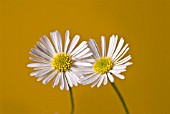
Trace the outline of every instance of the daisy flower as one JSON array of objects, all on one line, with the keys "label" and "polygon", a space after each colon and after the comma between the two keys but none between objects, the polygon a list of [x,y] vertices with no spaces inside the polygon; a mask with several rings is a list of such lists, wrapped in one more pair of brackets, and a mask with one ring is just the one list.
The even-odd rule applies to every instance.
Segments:
[{"label": "daisy flower", "polygon": [[39,81],[43,80],[42,83],[45,84],[49,82],[49,81],[53,79],[52,87],[53,86],[54,87],[60,83],[60,89],[63,90],[64,88],[68,91],[70,87],[77,86],[83,76],[80,72],[76,72],[75,69],[78,70],[80,69],[78,68],[83,66],[85,68],[93,65],[92,64],[83,61],[80,59],[85,59],[90,56],[92,55],[86,41],[81,42],[76,48],[76,46],[80,38],[80,36],[79,35],[75,35],[71,43],[70,42],[70,37],[69,39],[70,34],[68,30],[67,30],[65,34],[65,43],[63,47],[61,35],[58,31],[52,32],[50,34],[51,38],[51,42],[46,36],[44,36],[40,39],[41,41],[36,43],[35,48],[32,48],[30,54],[34,56],[29,59],[35,62],[34,63],[28,64],[27,67],[33,67],[35,71],[30,74],[30,76],[34,76],[37,77],[37,81]]},{"label": "daisy flower", "polygon": [[113,82],[114,82],[114,78],[113,76],[123,79],[125,78],[121,73],[126,71],[126,67],[132,64],[132,62],[128,62],[131,58],[131,56],[129,55],[125,57],[124,57],[127,52],[129,49],[128,44],[125,44],[124,46],[124,40],[122,37],[118,42],[118,36],[112,35],[110,38],[109,46],[108,47],[108,51],[106,55],[106,41],[104,36],[101,36],[101,43],[102,55],[100,55],[100,53],[96,43],[95,40],[91,39],[89,41],[89,45],[93,54],[90,59],[85,60],[92,64],[93,64],[93,66],[83,70],[86,71],[86,78],[85,76],[82,80],[81,78],[82,84],[90,84],[92,83],[91,87],[93,87],[97,85],[97,87],[100,87],[102,83],[102,81],[105,86],[108,82],[109,79],[109,81],[119,97],[120,100],[126,112],[126,114],[129,114],[129,112],[124,100],[121,94],[116,86]]},{"label": "daisy flower", "polygon": [[[131,55],[129,55],[125,57],[124,56],[127,52],[129,49],[128,44],[125,44],[124,46],[124,40],[122,37],[119,42],[118,40],[118,36],[112,35],[110,38],[109,46],[108,47],[108,51],[106,55],[106,41],[104,36],[101,36],[101,42],[102,56],[100,53],[97,45],[95,41],[96,40],[90,39],[88,43],[90,48],[93,53],[92,58],[91,56],[90,63],[94,65],[84,70],[88,72],[87,76],[82,79],[82,84],[87,84],[94,83],[90,86],[93,87],[97,85],[97,87],[100,87],[102,83],[102,81],[105,86],[108,82],[108,79],[110,82],[114,82],[114,78],[113,76],[123,79],[125,78],[121,73],[126,71],[126,67],[132,64],[132,62],[127,62],[131,59]],[[89,60],[88,61],[89,63]]]}]

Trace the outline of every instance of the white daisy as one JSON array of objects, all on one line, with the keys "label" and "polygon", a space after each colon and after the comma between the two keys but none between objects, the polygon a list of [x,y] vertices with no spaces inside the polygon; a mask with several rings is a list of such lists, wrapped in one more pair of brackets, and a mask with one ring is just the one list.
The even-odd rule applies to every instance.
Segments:
[{"label": "white daisy", "polygon": [[110,82],[114,82],[114,78],[113,75],[121,79],[123,79],[125,78],[121,73],[126,71],[126,67],[132,64],[132,62],[127,62],[131,59],[131,55],[124,57],[124,56],[129,49],[128,44],[127,44],[123,46],[124,42],[124,40],[122,37],[119,42],[118,40],[118,36],[112,35],[110,38],[110,40],[107,55],[106,54],[106,44],[105,37],[103,36],[101,36],[101,43],[102,55],[100,55],[100,53],[96,43],[93,39],[90,39],[88,44],[89,44],[90,47],[93,54],[91,58],[91,59],[84,60],[89,62],[94,65],[93,66],[88,68],[89,69],[84,69],[84,71],[87,71],[87,75],[81,80],[82,82],[82,84],[87,84],[94,83],[90,86],[93,87],[94,87],[96,84],[99,88],[103,81],[103,84],[106,85],[108,81],[108,78]]},{"label": "white daisy", "polygon": [[86,41],[83,41],[80,45],[76,46],[80,38],[80,36],[79,35],[75,35],[70,45],[69,46],[70,40],[69,35],[69,31],[67,30],[65,34],[65,43],[63,47],[62,44],[62,39],[60,34],[58,31],[52,32],[50,34],[52,42],[45,36],[44,35],[41,39],[40,38],[41,42],[37,42],[36,48],[32,48],[30,54],[34,56],[29,58],[37,63],[32,63],[27,65],[27,67],[34,67],[34,70],[37,70],[29,75],[37,77],[37,81],[43,80],[43,84],[45,84],[54,78],[52,86],[54,87],[60,83],[60,89],[63,90],[64,88],[69,91],[69,87],[73,87],[73,85],[77,86],[83,76],[80,72],[75,72],[81,70],[83,65],[84,69],[85,68],[93,65],[90,63],[84,62],[80,59],[85,59],[90,56],[92,55]]}]

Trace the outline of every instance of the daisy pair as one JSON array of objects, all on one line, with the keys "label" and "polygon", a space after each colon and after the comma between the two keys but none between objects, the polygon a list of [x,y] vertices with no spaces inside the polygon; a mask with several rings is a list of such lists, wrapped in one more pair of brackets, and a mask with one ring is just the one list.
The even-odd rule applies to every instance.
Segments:
[{"label": "daisy pair", "polygon": [[[69,37],[70,35],[68,29],[65,34],[65,42],[63,47],[61,35],[58,31],[52,32],[50,33],[51,41],[45,36],[41,37],[41,42],[37,42],[34,49],[32,47],[30,54],[34,56],[29,58],[36,63],[27,64],[28,67],[34,67],[35,72],[34,72],[29,75],[37,77],[37,81],[43,80],[43,84],[47,83],[53,79],[53,82],[52,86],[55,87],[60,81],[60,89],[63,90],[64,88],[69,91],[69,86],[72,88],[74,84],[77,87],[78,83],[87,84],[93,83],[91,87],[95,87],[96,83],[98,88],[102,83],[106,86],[108,78],[110,82],[114,82],[113,75],[121,79],[126,78],[119,73],[126,72],[126,67],[132,64],[132,62],[127,62],[131,59],[130,55],[122,59],[126,53],[129,49],[128,44],[126,44],[123,48],[124,40],[122,37],[119,42],[118,36],[112,35],[110,38],[107,55],[106,52],[106,40],[104,36],[101,36],[101,45],[102,53],[101,55],[97,45],[94,39],[90,39],[88,43],[85,41],[81,42],[81,44],[76,47],[76,46],[80,38],[80,36],[76,34],[71,42]],[[88,44],[89,44],[90,49],[88,48]]]},{"label": "daisy pair", "polygon": [[70,34],[68,29],[65,34],[65,38],[64,43],[62,41],[63,39],[58,31],[52,32],[50,34],[51,40],[45,36],[41,37],[39,43],[38,41],[34,48],[32,48],[30,54],[32,55],[29,59],[35,62],[27,65],[27,67],[33,67],[35,71],[29,75],[37,77],[37,81],[42,81],[43,84],[45,84],[52,80],[53,80],[52,86],[54,87],[59,84],[61,90],[65,89],[70,91],[70,97],[72,105],[72,109],[71,114],[73,114],[74,110],[74,105],[71,86],[78,86],[79,83],[84,85],[92,83],[91,87],[95,86],[100,87],[102,83],[105,85],[110,82],[117,93],[125,109],[127,114],[128,114],[128,110],[122,97],[116,86],[113,82],[114,82],[114,77],[117,77],[121,79],[125,78],[121,73],[126,71],[127,66],[133,63],[128,61],[132,58],[130,55],[124,57],[129,49],[128,44],[124,44],[124,39],[122,38],[119,40],[117,35],[111,35],[107,52],[106,41],[105,36],[101,36],[101,48],[102,52],[101,55],[97,45],[94,39],[90,39],[89,42],[83,41],[78,46],[78,42],[81,36],[75,34],[74,39],[70,40]]}]

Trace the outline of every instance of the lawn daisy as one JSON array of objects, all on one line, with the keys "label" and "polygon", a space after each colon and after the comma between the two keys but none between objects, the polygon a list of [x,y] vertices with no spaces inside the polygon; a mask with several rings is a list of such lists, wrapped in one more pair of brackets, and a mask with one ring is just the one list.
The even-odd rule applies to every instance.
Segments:
[{"label": "lawn daisy", "polygon": [[87,43],[88,42],[84,41],[79,45],[76,48],[76,46],[80,38],[80,36],[79,35],[75,35],[70,45],[69,46],[70,41],[70,37],[69,39],[70,34],[68,30],[67,30],[65,34],[65,43],[63,47],[62,44],[62,39],[60,34],[58,31],[52,32],[50,34],[52,42],[45,36],[43,36],[40,40],[42,41],[37,43],[33,49],[32,47],[30,54],[34,56],[29,58],[34,61],[36,62],[26,65],[29,67],[33,67],[36,71],[31,73],[30,76],[34,76],[37,77],[37,81],[41,81],[42,80],[43,84],[45,84],[49,82],[49,81],[53,79],[52,87],[53,86],[54,88],[60,81],[60,89],[63,90],[64,88],[69,91],[69,87],[77,86],[83,76],[80,72],[76,72],[75,69],[79,71],[79,66],[86,68],[87,67],[92,66],[92,64],[90,63],[85,62],[81,61],[81,59],[85,59],[90,56],[92,55],[89,48],[87,47]]},{"label": "lawn daisy", "polygon": [[93,54],[90,59],[84,60],[89,62],[94,65],[93,66],[83,70],[86,71],[86,77],[85,77],[81,80],[83,85],[87,84],[91,84],[92,83],[91,87],[95,87],[93,86],[97,85],[97,87],[100,87],[102,83],[105,85],[108,83],[108,79],[114,89],[118,95],[121,101],[126,112],[126,114],[129,114],[129,112],[124,100],[118,89],[114,83],[114,78],[113,76],[123,79],[125,78],[121,73],[126,71],[126,67],[132,64],[132,62],[127,62],[131,59],[131,55],[124,57],[127,52],[129,49],[128,44],[127,44],[123,46],[124,42],[124,40],[122,37],[119,42],[118,40],[118,36],[112,35],[110,38],[110,40],[107,55],[106,52],[106,44],[105,37],[103,36],[101,36],[101,43],[102,55],[100,55],[100,53],[96,43],[93,39],[90,39],[88,44],[89,44],[90,47]]},{"label": "lawn daisy", "polygon": [[[123,46],[124,42],[124,40],[122,37],[119,42],[118,40],[118,36],[112,35],[110,38],[110,40],[107,55],[106,52],[106,44],[105,37],[103,36],[101,36],[101,43],[102,55],[100,55],[100,53],[96,43],[95,40],[91,39],[89,41],[89,45],[93,54],[90,60],[90,63],[94,65],[84,70],[89,72],[88,73],[87,76],[82,79],[82,84],[87,84],[94,83],[90,86],[93,87],[96,85],[97,85],[97,87],[100,87],[103,81],[104,86],[105,85],[107,84],[108,80],[108,78],[110,82],[114,82],[114,78],[113,76],[123,79],[125,78],[121,73],[126,71],[126,67],[132,64],[132,62],[127,62],[131,59],[131,55],[124,57],[124,56],[129,49],[128,44],[127,44]],[[89,58],[88,61],[89,63]]]},{"label": "lawn daisy", "polygon": [[34,76],[37,77],[37,81],[43,80],[43,84],[45,84],[49,82],[49,81],[53,79],[53,81],[52,86],[55,87],[60,81],[60,88],[62,91],[65,87],[65,89],[70,91],[70,95],[71,105],[72,107],[71,114],[75,113],[74,112],[74,103],[73,98],[72,91],[71,87],[76,86],[78,86],[78,83],[80,83],[80,78],[84,77],[83,76],[80,71],[83,68],[81,67],[85,68],[91,66],[93,64],[82,61],[82,59],[85,60],[92,55],[89,48],[87,47],[87,43],[88,42],[84,41],[79,45],[76,48],[76,46],[80,38],[80,36],[79,35],[75,35],[70,45],[69,46],[70,41],[70,37],[69,39],[70,34],[68,30],[67,30],[65,34],[65,43],[63,47],[62,44],[62,39],[60,34],[58,31],[52,32],[50,34],[52,42],[45,36],[43,36],[40,40],[42,41],[37,43],[33,49],[32,47],[30,54],[34,56],[29,58],[35,62],[35,63],[28,64],[27,67],[33,67],[36,71],[31,73],[30,76]]}]

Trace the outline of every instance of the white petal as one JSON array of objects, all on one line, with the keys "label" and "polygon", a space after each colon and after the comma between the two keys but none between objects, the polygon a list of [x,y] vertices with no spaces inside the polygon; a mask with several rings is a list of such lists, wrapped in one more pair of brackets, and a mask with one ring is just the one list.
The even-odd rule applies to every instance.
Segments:
[{"label": "white petal", "polygon": [[73,67],[69,68],[73,71],[79,71],[82,72],[78,69],[80,68]]},{"label": "white petal", "polygon": [[38,76],[40,78],[37,78],[37,81],[39,81],[46,77],[48,75],[49,75],[52,70],[49,70],[43,73]]},{"label": "white petal", "polygon": [[108,75],[104,74],[104,79],[103,84],[106,85],[108,81],[107,80],[107,76]]},{"label": "white petal", "polygon": [[112,74],[117,73],[121,73],[126,71],[126,69],[115,69],[108,71],[112,73]]},{"label": "white petal", "polygon": [[131,59],[131,55],[128,56],[123,59],[119,61],[116,61],[115,64],[121,64],[125,63]]},{"label": "white petal", "polygon": [[[84,85],[90,84],[89,80],[90,82],[90,79],[96,76],[92,75],[91,76],[86,77],[81,79],[81,84]],[[89,77],[90,77],[89,79],[88,77]],[[92,82],[91,81],[91,83],[92,83]]]},{"label": "white petal", "polygon": [[106,56],[106,44],[105,37],[103,36],[101,36],[101,43],[102,55],[103,57]]},{"label": "white petal", "polygon": [[63,72],[61,72],[60,83],[60,89],[63,90],[64,88],[64,81]]},{"label": "white petal", "polygon": [[123,75],[119,74],[114,74],[115,76],[121,79],[124,79],[125,77]]},{"label": "white petal", "polygon": [[44,36],[39,40],[41,40],[46,47],[46,48],[52,52],[53,56],[56,54],[56,53],[53,46],[50,41],[46,36]]},{"label": "white petal", "polygon": [[134,64],[132,62],[128,62],[124,64],[124,65],[128,66]]},{"label": "white petal", "polygon": [[66,71],[66,76],[68,83],[70,87],[73,87],[73,85],[69,75],[68,75]]},{"label": "white petal", "polygon": [[88,53],[82,56],[81,55],[81,59],[89,57],[93,55],[93,53]]},{"label": "white petal", "polygon": [[36,58],[32,57],[29,57],[29,59],[36,62],[49,63],[50,61],[43,59]]},{"label": "white petal", "polygon": [[[31,76],[35,76],[37,72],[33,72],[29,75]],[[40,71],[41,71],[41,70],[40,69]]]},{"label": "white petal", "polygon": [[45,52],[47,51],[41,50],[38,46],[34,46],[37,48],[33,48],[31,49],[33,53],[34,52],[35,52],[39,54],[42,54],[51,58],[53,57],[53,55],[49,53]]},{"label": "white petal", "polygon": [[53,58],[49,56],[41,51],[37,49],[32,48],[32,52],[29,53],[35,56],[37,56],[43,59],[51,60]]},{"label": "white petal", "polygon": [[[127,49],[128,45],[127,43],[123,48],[115,58],[114,61],[119,57],[120,57],[120,54],[121,56],[123,52]],[[129,50],[129,49],[128,48],[128,50]]]},{"label": "white petal", "polygon": [[73,76],[72,78],[72,74],[70,78],[74,86],[78,86],[78,84],[75,78]]},{"label": "white petal", "polygon": [[57,76],[55,78],[52,85],[53,87],[53,88],[57,85],[58,85],[61,75],[61,72],[59,72]]},{"label": "white petal", "polygon": [[44,53],[50,56],[51,57],[53,57],[53,52],[52,52],[45,47],[47,46],[43,46],[45,45],[40,42],[37,42],[37,45],[35,47]]},{"label": "white petal", "polygon": [[83,41],[79,46],[72,51],[70,55],[72,56],[73,55],[74,56],[83,50],[87,47],[87,42],[85,41]]},{"label": "white petal", "polygon": [[100,75],[91,86],[92,89],[100,80],[101,75]]},{"label": "white petal", "polygon": [[83,74],[79,72],[74,72],[74,73],[79,79],[79,84],[80,82],[81,84],[80,79],[84,78]]},{"label": "white petal", "polygon": [[84,59],[81,61],[86,62],[94,63],[96,60],[92,58],[93,59]]},{"label": "white petal", "polygon": [[82,81],[86,81],[88,79],[93,79],[91,78],[97,75],[97,73],[93,72],[95,73],[90,74],[92,75],[85,76],[85,77],[80,80]]},{"label": "white petal", "polygon": [[64,76],[65,88],[68,92],[69,88],[69,87],[65,76]]},{"label": "white petal", "polygon": [[84,84],[88,84],[92,83],[98,79],[101,75],[99,74],[96,75],[95,73],[94,75],[90,76],[87,80],[82,83]]},{"label": "white petal", "polygon": [[91,49],[87,48],[75,56],[72,57],[76,58],[80,58],[89,52],[90,50]]},{"label": "white petal", "polygon": [[57,71],[55,71],[53,72],[43,80],[43,84],[47,84],[55,75],[56,77]]},{"label": "white petal", "polygon": [[49,63],[31,63],[26,66],[28,67],[42,67],[51,66],[51,64]]},{"label": "white petal", "polygon": [[100,87],[101,83],[102,84],[104,77],[104,75],[101,75],[100,79],[98,80],[100,80],[98,84],[97,83],[97,87]]},{"label": "white petal", "polygon": [[80,68],[79,66],[79,68],[73,67],[71,67],[71,70],[75,72],[81,72],[79,73],[84,72],[93,71],[93,69],[88,67],[87,68],[85,67]]},{"label": "white petal", "polygon": [[71,71],[74,71],[74,73],[85,74],[89,74],[94,72],[92,68],[86,67],[84,67],[78,66],[78,68],[73,66],[71,67]]},{"label": "white petal", "polygon": [[78,86],[78,84],[75,78],[73,77],[75,76],[71,76],[73,75],[69,72],[66,72],[67,74],[70,78],[70,79],[75,86]]},{"label": "white petal", "polygon": [[118,36],[116,35],[115,37],[113,34],[110,38],[108,50],[107,57],[112,57],[114,51],[117,43]]},{"label": "white petal", "polygon": [[92,64],[90,63],[82,62],[76,61],[78,62],[73,62],[73,65],[80,66],[92,66]]},{"label": "white petal", "polygon": [[51,66],[46,66],[48,67],[36,67],[32,69],[34,70],[41,70],[45,69],[52,68]]},{"label": "white petal", "polygon": [[74,77],[76,81],[76,82],[80,82],[78,77],[71,71],[69,71],[73,78]]},{"label": "white petal", "polygon": [[38,76],[50,70],[52,70],[52,68],[50,67],[45,69],[44,69],[36,71],[37,72],[33,72],[29,75],[32,76]]},{"label": "white petal", "polygon": [[127,48],[123,53],[121,56],[116,59],[115,58],[115,62],[119,61],[127,52],[130,48]]},{"label": "white petal", "polygon": [[70,40],[69,37],[70,34],[68,29],[65,34],[65,39],[64,52],[66,53]]},{"label": "white petal", "polygon": [[83,51],[87,48],[87,44],[83,46],[79,49],[79,50],[74,53],[73,55],[71,54],[72,57],[77,56],[77,54],[81,53]]},{"label": "white petal", "polygon": [[62,38],[59,32],[57,30],[56,32],[58,40],[58,43],[59,47],[61,53],[62,51]]},{"label": "white petal", "polygon": [[50,68],[45,70],[43,71],[45,72],[42,72],[36,75],[38,77],[45,75],[46,75],[54,69]]},{"label": "white petal", "polygon": [[79,35],[75,35],[75,36],[72,41],[69,48],[67,53],[70,54],[78,42],[80,38],[80,36]]},{"label": "white petal", "polygon": [[57,36],[57,32],[50,32],[50,35],[53,43],[57,52],[60,53],[61,51],[59,42],[59,38]]},{"label": "white petal", "polygon": [[85,71],[87,72],[82,71],[81,74],[85,75],[94,73],[94,71]]},{"label": "white petal", "polygon": [[91,48],[92,53],[93,51],[93,56],[96,58],[100,58],[100,53],[96,43],[93,39],[90,39],[88,43],[90,48]]},{"label": "white petal", "polygon": [[114,60],[117,54],[118,54],[122,47],[124,43],[124,39],[122,38],[121,38],[115,51],[112,57],[112,60]]},{"label": "white petal", "polygon": [[112,68],[115,69],[125,69],[126,67],[126,65],[116,65]]},{"label": "white petal", "polygon": [[113,76],[109,73],[107,73],[108,79],[109,77],[110,82],[114,82],[114,80]]}]

